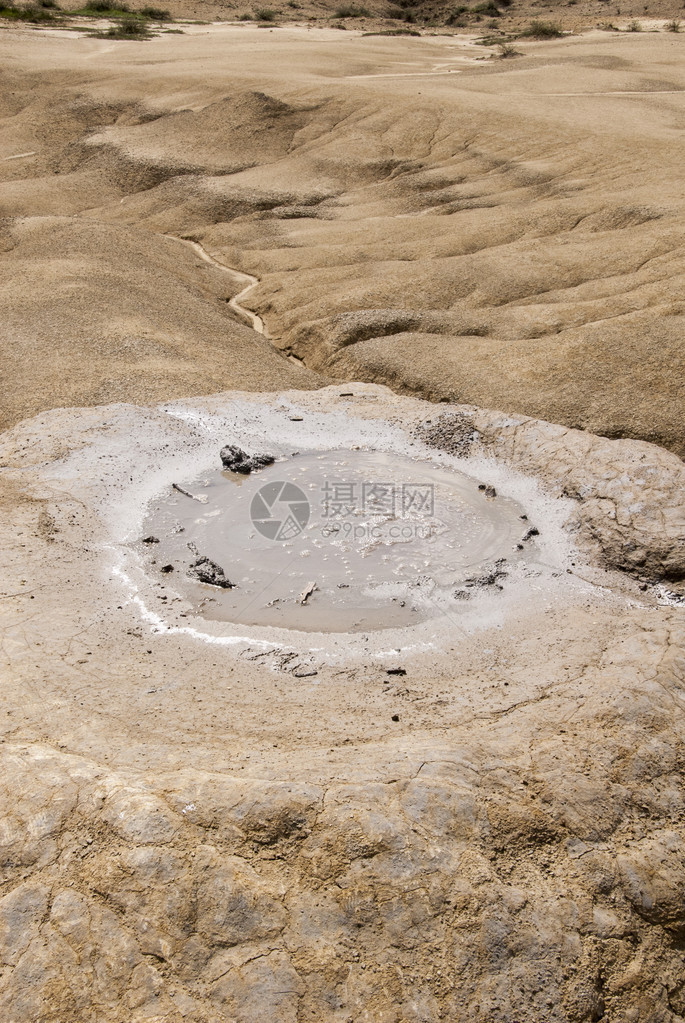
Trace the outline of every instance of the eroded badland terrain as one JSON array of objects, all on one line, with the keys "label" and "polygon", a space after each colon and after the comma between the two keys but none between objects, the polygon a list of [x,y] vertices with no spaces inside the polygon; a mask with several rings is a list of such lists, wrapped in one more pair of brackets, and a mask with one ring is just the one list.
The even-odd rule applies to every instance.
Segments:
[{"label": "eroded badland terrain", "polygon": [[[0,1018],[7,1023],[591,1023],[674,1023],[685,1019],[685,641],[684,614],[685,32],[624,30],[588,31],[546,41],[516,40],[516,57],[464,35],[381,36],[323,26],[190,25],[139,42],[100,38],[66,27],[0,29],[1,628]],[[395,514],[347,511],[367,532],[340,543],[345,517],[314,534],[314,509],[326,464],[336,465],[334,483],[435,484],[430,533],[403,545],[387,539]],[[283,541],[261,539],[250,491],[265,481],[292,480],[306,492],[310,518]],[[205,554],[237,580],[238,611],[221,612],[218,586],[196,581]],[[249,476],[221,470],[220,449],[229,444],[277,459]],[[284,551],[268,595],[258,580]],[[342,630],[336,616],[360,614]]]}]

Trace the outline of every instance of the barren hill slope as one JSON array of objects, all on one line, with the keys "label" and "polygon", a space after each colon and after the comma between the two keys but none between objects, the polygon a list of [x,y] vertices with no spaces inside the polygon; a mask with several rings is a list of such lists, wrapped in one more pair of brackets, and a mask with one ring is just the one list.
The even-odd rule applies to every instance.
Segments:
[{"label": "barren hill slope", "polygon": [[[5,424],[51,404],[150,399],[238,386],[313,386],[323,376],[388,382],[398,390],[520,412],[607,434],[650,439],[683,453],[683,210],[684,36],[600,33],[520,46],[525,55],[512,61],[452,38],[386,39],[351,34],[215,26],[135,45],[36,33],[5,33],[0,42],[13,48],[5,69],[0,199],[3,222],[3,327],[7,354]],[[242,327],[225,301],[241,287],[234,278],[162,234],[195,239],[220,263],[261,279],[246,301],[263,316],[273,348]],[[30,351],[44,364],[40,386],[22,373]],[[303,360],[311,373],[278,356],[278,348]]]}]

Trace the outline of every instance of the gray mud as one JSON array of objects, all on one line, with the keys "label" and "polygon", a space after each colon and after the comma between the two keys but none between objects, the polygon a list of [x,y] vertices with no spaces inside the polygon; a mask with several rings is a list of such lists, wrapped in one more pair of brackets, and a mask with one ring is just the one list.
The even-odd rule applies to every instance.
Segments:
[{"label": "gray mud", "polygon": [[[464,592],[501,591],[535,556],[535,543],[522,541],[531,526],[521,505],[505,496],[490,497],[480,481],[463,473],[393,454],[344,450],[295,455],[248,477],[221,470],[182,483],[185,490],[208,500],[203,504],[173,489],[151,507],[143,529],[161,540],[149,554],[151,574],[174,565],[165,578],[203,617],[243,624],[326,632],[354,632],[412,625],[442,614],[463,614]],[[192,565],[200,553],[220,566],[235,588],[205,585],[193,578]]]}]

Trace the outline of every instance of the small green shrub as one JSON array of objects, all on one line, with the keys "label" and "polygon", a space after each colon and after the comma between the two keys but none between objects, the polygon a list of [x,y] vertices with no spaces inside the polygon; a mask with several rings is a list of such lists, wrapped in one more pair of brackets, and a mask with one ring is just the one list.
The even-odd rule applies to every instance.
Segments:
[{"label": "small green shrub", "polygon": [[255,17],[262,22],[274,22],[277,18],[277,12],[271,9],[261,8],[255,11]]},{"label": "small green shrub", "polygon": [[642,28],[641,24],[636,20],[632,20],[629,24],[626,31],[633,32],[641,32]]},{"label": "small green shrub", "polygon": [[500,59],[509,59],[521,55],[519,50],[518,52],[511,43],[501,42],[497,44],[499,48],[499,55]]},{"label": "small green shrub", "polygon": [[666,31],[674,33],[678,33],[680,30],[681,24],[679,20],[675,19],[665,24]]},{"label": "small green shrub", "polygon": [[140,40],[153,37],[143,22],[129,19],[121,21],[116,25],[98,34],[102,38],[113,39]]},{"label": "small green shrub", "polygon": [[556,23],[539,20],[533,20],[526,29],[520,33],[520,37],[524,38],[541,39],[549,39],[562,37],[564,34],[562,27]]}]

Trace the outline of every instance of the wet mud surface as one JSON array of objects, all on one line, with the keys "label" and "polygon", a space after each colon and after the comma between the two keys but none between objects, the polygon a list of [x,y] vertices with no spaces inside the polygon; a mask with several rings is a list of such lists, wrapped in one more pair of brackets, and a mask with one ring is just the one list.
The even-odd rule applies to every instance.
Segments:
[{"label": "wet mud surface", "polygon": [[[143,530],[159,539],[149,560],[150,573],[167,571],[170,586],[179,590],[204,617],[246,624],[332,632],[356,631],[410,625],[447,612],[458,614],[464,600],[487,590],[501,590],[511,573],[521,573],[537,554],[524,508],[468,474],[385,452],[337,451],[298,453],[250,476],[220,469],[191,481],[155,502]],[[200,555],[221,567],[233,586],[202,584],[193,566]]]}]

